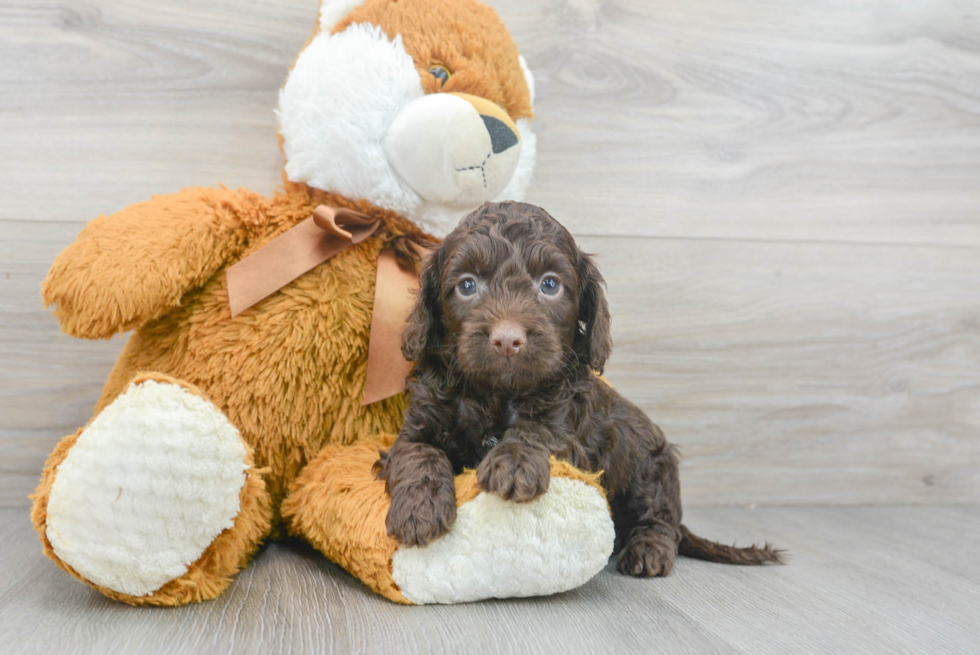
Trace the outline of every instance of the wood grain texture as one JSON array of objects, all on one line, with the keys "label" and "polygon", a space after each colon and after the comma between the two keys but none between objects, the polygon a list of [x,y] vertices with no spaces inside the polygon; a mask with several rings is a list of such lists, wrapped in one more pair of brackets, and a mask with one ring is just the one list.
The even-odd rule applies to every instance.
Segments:
[{"label": "wood grain texture", "polygon": [[978,287],[969,280],[980,280],[980,257],[977,250],[866,245],[738,242],[727,240],[629,240],[621,237],[581,238],[583,247],[595,253],[608,279],[615,345],[607,376],[624,395],[640,405],[682,450],[682,493],[687,504],[766,503],[956,502],[980,497],[980,313]]},{"label": "wood grain texture", "polygon": [[[598,254],[610,288],[616,346],[608,377],[658,421],[685,453],[682,477],[686,505],[920,502],[976,502],[980,497],[980,16],[980,4],[965,1],[907,2],[876,0],[806,4],[791,1],[499,0],[495,3],[538,76],[539,164],[530,199],[547,207]],[[313,27],[316,0],[193,2],[189,0],[69,0],[56,4],[0,0],[0,259],[0,505],[24,506],[49,449],[86,420],[123,341],[81,342],[59,335],[57,324],[41,307],[37,288],[53,258],[92,217],[188,185],[221,183],[268,193],[279,183],[282,163],[272,111],[287,69]]]},{"label": "wood grain texture", "polygon": [[680,558],[671,577],[653,580],[628,580],[610,567],[580,589],[553,597],[447,606],[402,607],[382,599],[316,553],[295,544],[274,544],[265,549],[218,601],[176,609],[133,608],[110,601],[62,573],[40,553],[25,510],[0,510],[0,636],[6,653],[209,653],[428,653],[670,653],[676,655],[754,653],[780,655],[800,653],[970,653],[980,649],[980,571],[974,548],[980,537],[980,511],[975,507],[773,508],[754,510],[702,508],[687,514],[692,529],[723,540],[770,540],[791,551],[790,565],[782,567],[729,567]]},{"label": "wood grain texture", "polygon": [[980,5],[970,1],[835,0],[813,3],[785,0],[718,1],[582,0],[531,4],[516,0],[500,4],[544,89],[538,107],[542,163],[530,199],[559,213],[576,233],[980,245],[980,226],[976,212],[980,174]]},{"label": "wood grain texture", "polygon": [[[557,211],[578,233],[960,244],[980,245],[980,228],[975,213],[980,157],[980,4],[966,0],[918,2],[840,1],[802,6],[795,0],[718,1],[566,0],[560,2],[497,0],[497,6],[539,78],[538,122],[541,162],[531,199]],[[0,73],[0,130],[7,155],[0,164],[0,176],[18,183],[0,211],[0,218],[85,220],[147,197],[194,184],[223,183],[268,192],[279,182],[280,161],[271,109],[287,68],[311,31],[317,4],[311,0],[285,0],[278,3],[96,0],[45,5],[5,0],[0,6],[0,57],[13,64]]]},{"label": "wood grain texture", "polygon": [[[980,330],[975,289],[962,281],[980,278],[980,258],[970,249],[685,240],[631,240],[620,237],[584,237],[581,246],[596,254],[608,279],[616,344],[607,377],[628,397],[640,404],[681,448],[684,498],[687,505],[902,502],[953,502],[980,497],[978,421]],[[19,506],[36,481],[43,459],[56,441],[85,423],[123,341],[84,342],[58,335],[57,323],[35,302],[19,311],[14,307],[0,315],[0,357],[6,372],[0,387],[0,443],[7,449],[0,492],[5,503]],[[58,248],[72,237],[73,223],[16,223],[3,226],[14,238],[0,246],[0,256],[15,270],[8,284],[17,297],[30,297]]]}]

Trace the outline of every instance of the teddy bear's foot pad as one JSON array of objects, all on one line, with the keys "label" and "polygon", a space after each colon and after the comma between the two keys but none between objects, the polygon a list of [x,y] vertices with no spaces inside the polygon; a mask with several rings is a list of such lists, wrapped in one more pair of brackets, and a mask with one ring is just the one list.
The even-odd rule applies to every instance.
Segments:
[{"label": "teddy bear's foot pad", "polygon": [[466,602],[491,598],[525,597],[558,593],[581,586],[604,568],[613,549],[614,528],[606,500],[596,488],[582,481],[561,477],[552,477],[548,492],[534,501],[523,503],[507,501],[484,491],[460,507],[451,532],[425,547],[399,547],[392,556],[392,576],[406,599],[417,604]]},{"label": "teddy bear's foot pad", "polygon": [[83,431],[57,470],[48,503],[46,533],[56,555],[89,581],[120,593],[144,597],[185,573],[222,531],[231,527],[240,510],[239,493],[246,481],[247,452],[237,429],[206,399],[178,385],[149,380],[133,385],[100,413]]}]

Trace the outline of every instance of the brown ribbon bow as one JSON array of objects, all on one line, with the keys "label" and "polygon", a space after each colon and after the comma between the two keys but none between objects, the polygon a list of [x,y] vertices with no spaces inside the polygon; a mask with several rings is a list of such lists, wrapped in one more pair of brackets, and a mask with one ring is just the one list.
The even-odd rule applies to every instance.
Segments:
[{"label": "brown ribbon bow", "polygon": [[[371,237],[381,226],[383,221],[349,209],[320,205],[314,211],[312,216],[275,238],[269,243],[230,267],[227,272],[227,286],[232,317],[236,316],[340,252]],[[362,404],[367,405],[404,391],[406,378],[413,366],[403,356],[400,349],[402,331],[414,301],[413,292],[419,288],[418,276],[413,266],[402,264],[393,248],[385,248],[379,255],[364,394]]]}]

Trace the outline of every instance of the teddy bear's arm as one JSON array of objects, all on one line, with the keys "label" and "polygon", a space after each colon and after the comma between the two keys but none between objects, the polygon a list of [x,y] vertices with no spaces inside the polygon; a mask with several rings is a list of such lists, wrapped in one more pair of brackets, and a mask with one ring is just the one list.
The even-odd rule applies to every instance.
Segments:
[{"label": "teddy bear's arm", "polygon": [[63,331],[73,336],[84,338],[108,338],[117,333],[136,328],[177,306],[186,292],[202,285],[228,260],[243,248],[249,226],[261,220],[266,208],[263,197],[246,191],[235,192],[225,189],[190,188],[175,194],[155,197],[150,201],[130,206],[108,217],[102,216],[88,223],[76,240],[57,257],[42,285],[42,296],[46,307],[54,305]]}]

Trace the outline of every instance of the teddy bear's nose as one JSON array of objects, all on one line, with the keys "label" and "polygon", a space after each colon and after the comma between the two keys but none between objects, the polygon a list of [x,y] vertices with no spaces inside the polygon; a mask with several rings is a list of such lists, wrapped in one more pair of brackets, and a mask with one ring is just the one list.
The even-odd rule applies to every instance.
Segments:
[{"label": "teddy bear's nose", "polygon": [[519,140],[517,134],[505,123],[501,120],[495,117],[481,114],[480,116],[485,124],[491,139],[492,150],[494,154],[498,154],[517,144]]}]

